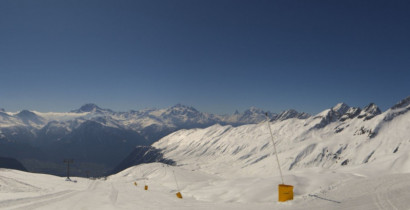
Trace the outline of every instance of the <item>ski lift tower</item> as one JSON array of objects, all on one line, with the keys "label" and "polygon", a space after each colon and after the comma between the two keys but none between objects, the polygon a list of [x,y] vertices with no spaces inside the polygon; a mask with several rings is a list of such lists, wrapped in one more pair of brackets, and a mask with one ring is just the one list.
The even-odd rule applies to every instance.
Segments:
[{"label": "ski lift tower", "polygon": [[65,159],[64,162],[65,163],[67,164],[67,177],[66,181],[71,181],[70,176],[69,178],[69,173],[70,169],[69,171],[70,163],[73,163],[73,159]]}]

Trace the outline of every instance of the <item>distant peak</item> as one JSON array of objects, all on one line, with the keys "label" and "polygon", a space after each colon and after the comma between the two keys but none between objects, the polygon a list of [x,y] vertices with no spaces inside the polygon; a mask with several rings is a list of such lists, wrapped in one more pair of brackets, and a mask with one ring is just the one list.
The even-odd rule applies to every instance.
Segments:
[{"label": "distant peak", "polygon": [[346,103],[342,102],[337,104],[332,108],[332,109],[336,111],[337,110],[343,109],[347,107],[349,107]]},{"label": "distant peak", "polygon": [[24,110],[20,111],[17,115],[18,116],[36,116],[36,114],[28,110]]},{"label": "distant peak", "polygon": [[245,109],[245,113],[254,113],[261,114],[259,113],[265,114],[265,110],[264,112],[262,109],[252,106],[246,110]]},{"label": "distant peak", "polygon": [[97,104],[90,103],[86,103],[88,104],[85,104],[78,109],[76,110],[71,111],[77,113],[82,113],[93,112],[102,113],[103,111],[112,112],[113,112],[112,110],[108,109],[103,109],[96,105]]},{"label": "distant peak", "polygon": [[17,114],[15,115],[19,118],[26,124],[30,124],[32,123],[39,124],[43,124],[43,118],[35,114],[35,113],[28,110],[22,110]]},{"label": "distant peak", "polygon": [[189,106],[185,105],[184,105],[180,103],[177,104],[171,107],[174,108],[186,108]]},{"label": "distant peak", "polygon": [[332,110],[335,112],[340,113],[338,114],[342,115],[348,111],[350,107],[347,104],[343,103],[339,103],[333,107]]},{"label": "distant peak", "polygon": [[90,103],[86,103],[88,104],[83,104],[85,105],[81,106],[79,110],[83,112],[90,112],[101,109],[101,108],[96,105],[97,104]]},{"label": "distant peak", "polygon": [[364,110],[364,112],[376,115],[381,114],[381,111],[377,105],[373,103],[371,103],[365,107],[364,108],[363,112]]},{"label": "distant peak", "polygon": [[5,109],[4,108],[0,108],[0,112],[5,112]]},{"label": "distant peak", "polygon": [[194,107],[181,104],[182,103],[179,103],[170,108],[173,109],[187,109],[197,111]]}]

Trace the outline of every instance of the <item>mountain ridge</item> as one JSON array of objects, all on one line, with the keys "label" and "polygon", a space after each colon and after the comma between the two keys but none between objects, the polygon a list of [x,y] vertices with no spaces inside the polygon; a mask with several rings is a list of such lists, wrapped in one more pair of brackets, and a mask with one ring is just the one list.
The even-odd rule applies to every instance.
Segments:
[{"label": "mountain ridge", "polygon": [[[230,175],[234,174],[239,176],[258,175],[251,172],[263,170],[267,174],[278,173],[276,167],[264,168],[268,165],[275,164],[276,160],[274,153],[269,130],[272,129],[281,167],[285,173],[300,168],[320,167],[330,170],[348,166],[357,167],[366,164],[385,164],[389,162],[388,170],[395,172],[410,173],[410,167],[410,160],[408,155],[410,148],[408,133],[410,129],[410,100],[404,99],[384,112],[380,112],[377,106],[371,103],[363,109],[351,107],[345,104],[339,104],[316,115],[306,119],[298,119],[294,118],[282,121],[270,121],[269,126],[265,123],[245,125],[237,127],[217,125],[201,129],[181,130],[171,134],[154,143],[152,146],[160,150],[165,158],[171,159],[178,165],[188,165],[195,170],[211,172],[225,171]],[[367,113],[370,118],[362,117],[358,113]],[[244,168],[251,174],[243,174]],[[397,164],[389,165],[392,161]]]},{"label": "mountain ridge", "polygon": [[199,111],[193,107],[180,104],[164,109],[148,109],[136,111],[132,110],[127,112],[115,112],[109,109],[102,108],[95,104],[89,103],[69,112],[61,113],[43,113],[35,111],[23,110],[17,113],[0,112],[0,144],[2,155],[11,156],[21,160],[28,170],[36,172],[61,175],[65,173],[60,161],[66,158],[75,158],[77,164],[73,164],[72,173],[83,177],[85,170],[92,170],[91,175],[96,176],[101,176],[109,171],[137,146],[146,146],[171,133],[181,129],[202,128],[217,124],[232,125],[237,126],[252,123],[257,123],[266,120],[265,111],[255,108],[251,108],[242,113],[237,114],[236,118],[205,113]]},{"label": "mountain ridge", "polygon": [[[95,168],[96,176],[107,172],[112,169],[137,146],[148,146],[164,137],[182,129],[191,132],[193,128],[202,129],[217,125],[222,126],[228,126],[228,130],[252,124],[256,126],[267,121],[276,124],[298,122],[304,122],[293,128],[304,127],[305,135],[310,135],[335,124],[339,124],[331,130],[335,134],[340,134],[352,128],[348,126],[353,121],[364,125],[354,129],[354,135],[376,138],[384,127],[384,122],[392,121],[396,118],[404,115],[410,110],[408,100],[404,99],[388,110],[382,113],[375,103],[371,103],[363,108],[351,107],[344,103],[340,103],[313,116],[292,109],[286,110],[278,114],[265,111],[256,107],[252,107],[242,112],[236,112],[231,115],[218,115],[201,112],[193,107],[180,104],[164,109],[151,108],[137,111],[133,110],[126,112],[115,112],[109,109],[102,108],[94,104],[86,104],[75,110],[64,113],[45,113],[24,110],[18,113],[0,112],[0,145],[4,154],[19,159],[29,170],[38,171],[42,164],[51,165],[41,161],[50,159],[54,161],[52,171],[40,171],[46,173],[63,174],[64,169],[60,167],[62,158],[76,158],[78,165],[73,167],[73,172],[82,176],[87,167]],[[103,154],[108,148],[113,158],[107,159]],[[303,141],[307,138],[301,135],[294,140]],[[379,123],[371,126],[366,126],[367,122],[375,122]],[[47,158],[41,156],[42,153],[47,154]],[[34,162],[39,166],[29,164]],[[382,117],[384,121],[377,121]],[[296,163],[291,167],[296,167]]]}]

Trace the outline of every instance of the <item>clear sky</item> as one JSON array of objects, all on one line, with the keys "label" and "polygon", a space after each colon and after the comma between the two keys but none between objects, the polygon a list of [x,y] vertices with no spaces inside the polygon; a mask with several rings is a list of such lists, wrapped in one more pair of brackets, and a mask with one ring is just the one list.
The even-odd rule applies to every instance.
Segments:
[{"label": "clear sky", "polygon": [[103,107],[119,111],[137,110],[150,107],[164,108],[180,103],[193,106],[201,111],[221,114],[242,111],[251,106],[275,112],[291,108],[315,114],[342,101],[352,106],[362,107],[373,101],[385,110],[410,94],[410,1],[345,0],[341,1],[287,0],[230,0],[63,0],[0,0],[0,107],[10,111],[26,109],[42,111],[69,111],[91,102]]}]

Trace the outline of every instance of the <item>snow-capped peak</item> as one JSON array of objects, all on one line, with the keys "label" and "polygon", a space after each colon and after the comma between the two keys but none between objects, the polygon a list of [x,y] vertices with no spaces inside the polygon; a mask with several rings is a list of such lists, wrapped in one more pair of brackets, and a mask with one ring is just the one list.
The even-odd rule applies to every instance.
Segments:
[{"label": "snow-capped peak", "polygon": [[74,112],[92,112],[97,110],[101,110],[101,108],[97,106],[98,105],[91,103],[87,103],[89,104],[86,104],[82,106],[77,110]]},{"label": "snow-capped peak", "polygon": [[374,103],[370,103],[370,104],[366,106],[363,110],[365,112],[370,114],[377,115],[382,113],[378,106],[375,104]]},{"label": "snow-capped peak", "polygon": [[14,116],[18,117],[17,118],[21,119],[24,124],[34,126],[40,125],[44,125],[45,123],[45,119],[37,115],[33,112],[27,110],[23,110]]},{"label": "snow-capped peak", "polygon": [[168,109],[170,110],[174,110],[183,111],[183,112],[189,110],[187,111],[196,112],[200,112],[194,108],[194,107],[181,104],[177,104],[172,107]]},{"label": "snow-capped peak", "polygon": [[364,108],[361,112],[358,118],[364,118],[364,120],[368,120],[371,119],[376,116],[382,113],[381,111],[376,104],[372,103],[371,103],[365,107]]},{"label": "snow-capped peak", "polygon": [[88,112],[92,113],[96,113],[101,114],[105,112],[107,112],[112,113],[113,111],[109,109],[103,109],[98,106],[97,105],[92,103],[88,103],[80,107],[79,109],[71,111],[71,112],[78,113],[88,113]]},{"label": "snow-capped peak", "polygon": [[265,112],[261,109],[253,106],[251,107],[244,112],[261,113]]},{"label": "snow-capped peak", "polygon": [[331,109],[333,110],[333,111],[338,113],[340,116],[347,112],[348,111],[350,107],[347,104],[343,103],[339,103]]}]

